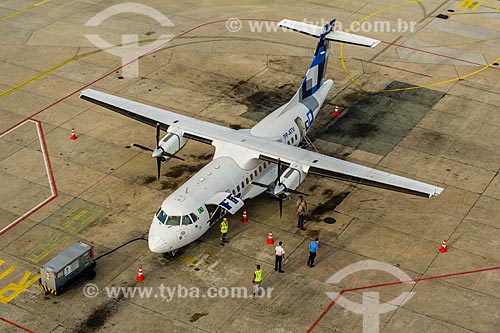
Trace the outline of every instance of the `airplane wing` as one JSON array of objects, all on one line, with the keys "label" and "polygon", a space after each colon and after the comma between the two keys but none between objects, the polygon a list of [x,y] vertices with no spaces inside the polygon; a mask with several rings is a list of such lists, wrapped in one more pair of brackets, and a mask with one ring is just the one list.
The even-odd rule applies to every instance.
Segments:
[{"label": "airplane wing", "polygon": [[162,129],[166,130],[171,125],[182,130],[185,138],[217,146],[230,144],[245,148],[249,158],[255,158],[276,163],[279,158],[284,166],[294,163],[301,165],[306,173],[397,191],[419,196],[428,197],[439,195],[443,190],[442,188],[353,163],[281,143],[268,138],[257,137],[253,136],[246,131],[232,129],[158,108],[90,89],[86,89],[80,93],[80,98],[101,106],[154,127],[159,122]]}]

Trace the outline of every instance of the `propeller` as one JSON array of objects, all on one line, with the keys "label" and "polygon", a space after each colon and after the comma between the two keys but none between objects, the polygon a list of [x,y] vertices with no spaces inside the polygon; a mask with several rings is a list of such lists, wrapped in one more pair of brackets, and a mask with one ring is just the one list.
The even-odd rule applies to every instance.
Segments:
[{"label": "propeller", "polygon": [[157,166],[157,177],[159,180],[161,171],[161,163],[166,161],[166,157],[178,159],[182,161],[186,161],[184,159],[173,154],[167,152],[159,145],[160,139],[160,125],[158,122],[156,125],[156,148],[154,149],[148,147],[140,144],[133,143],[130,145],[141,149],[147,151],[152,152],[152,158],[156,158]]},{"label": "propeller", "polygon": [[282,217],[283,203],[283,199],[288,197],[287,193],[304,195],[305,196],[309,196],[308,194],[295,190],[287,188],[284,184],[280,182],[281,174],[282,176],[282,170],[281,161],[278,157],[277,164],[277,168],[278,170],[276,179],[273,183],[274,186],[260,183],[256,182],[250,182],[250,184],[265,188],[271,190],[273,195],[277,198],[279,202],[280,218]]}]

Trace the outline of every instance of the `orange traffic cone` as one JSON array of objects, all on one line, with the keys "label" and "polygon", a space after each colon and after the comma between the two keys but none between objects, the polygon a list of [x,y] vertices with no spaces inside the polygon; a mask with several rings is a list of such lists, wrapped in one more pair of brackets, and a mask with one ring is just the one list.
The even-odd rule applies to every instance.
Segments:
[{"label": "orange traffic cone", "polygon": [[339,108],[337,104],[334,109],[333,115],[334,117],[338,117],[340,113],[339,112]]},{"label": "orange traffic cone", "polygon": [[268,235],[267,244],[274,244],[273,235],[271,230]]},{"label": "orange traffic cone", "polygon": [[142,282],[144,279],[142,267],[139,267],[138,272],[138,276],[136,278],[137,281]]},{"label": "orange traffic cone", "polygon": [[247,214],[246,210],[244,210],[241,220],[242,223],[244,223],[248,222]]},{"label": "orange traffic cone", "polygon": [[76,140],[76,138],[75,129],[73,128],[72,127],[70,140]]},{"label": "orange traffic cone", "polygon": [[441,253],[446,253],[447,251],[446,246],[446,242],[447,244],[446,240],[443,240],[440,250]]}]

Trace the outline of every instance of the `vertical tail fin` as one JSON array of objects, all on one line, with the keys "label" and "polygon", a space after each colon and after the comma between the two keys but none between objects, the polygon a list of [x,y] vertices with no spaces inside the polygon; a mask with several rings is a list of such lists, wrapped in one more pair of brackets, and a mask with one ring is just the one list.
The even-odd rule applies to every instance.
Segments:
[{"label": "vertical tail fin", "polygon": [[286,19],[279,22],[279,26],[295,31],[319,38],[315,53],[310,66],[303,79],[300,87],[296,94],[289,103],[292,104],[299,102],[315,93],[321,86],[324,82],[326,71],[328,57],[329,45],[330,41],[340,42],[370,47],[375,47],[381,41],[357,35],[339,31],[334,31],[335,18],[323,27],[296,21]]},{"label": "vertical tail fin", "polygon": [[332,30],[335,24],[335,19],[334,19],[326,25],[319,37],[319,40],[311,63],[302,81],[299,91],[299,98],[302,100],[310,96],[316,92],[323,83],[326,71],[329,48],[330,48],[329,41],[325,38]]}]

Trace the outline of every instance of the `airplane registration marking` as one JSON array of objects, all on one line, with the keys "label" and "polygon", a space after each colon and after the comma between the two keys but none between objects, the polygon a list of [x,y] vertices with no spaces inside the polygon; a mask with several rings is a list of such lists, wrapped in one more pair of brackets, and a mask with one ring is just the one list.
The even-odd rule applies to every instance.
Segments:
[{"label": "airplane registration marking", "polygon": [[293,127],[291,127],[288,131],[283,134],[283,137],[285,141],[287,141],[289,136],[292,136],[295,132],[295,128]]},{"label": "airplane registration marking", "polygon": [[[41,277],[37,275],[30,279],[32,272],[26,271],[22,278],[17,283],[11,282],[6,286],[0,290],[0,303],[7,304],[28,288]],[[17,269],[17,266],[13,265],[6,270],[0,274],[0,280],[2,280],[15,270]],[[0,259],[0,267],[6,262]]]}]

